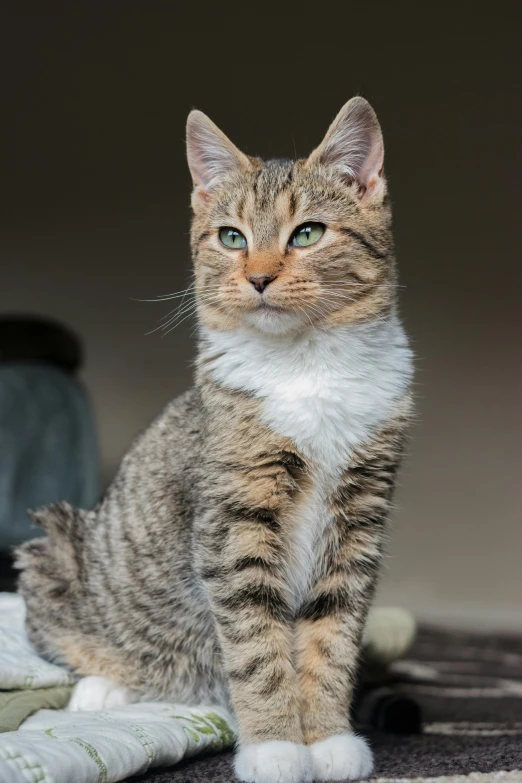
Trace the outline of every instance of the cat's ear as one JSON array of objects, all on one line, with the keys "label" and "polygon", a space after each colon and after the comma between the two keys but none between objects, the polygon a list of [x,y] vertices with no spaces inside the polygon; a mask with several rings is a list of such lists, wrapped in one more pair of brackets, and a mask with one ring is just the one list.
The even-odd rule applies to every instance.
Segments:
[{"label": "cat's ear", "polygon": [[346,103],[335,118],[321,144],[313,151],[308,160],[308,164],[320,163],[337,169],[348,183],[356,182],[359,186],[359,197],[364,201],[371,196],[376,198],[384,196],[385,184],[383,176],[384,148],[382,133],[376,114],[370,104],[363,97],[355,97]]},{"label": "cat's ear", "polygon": [[250,168],[250,161],[205,114],[197,110],[193,110],[189,114],[187,122],[187,153],[188,163],[194,186],[193,202],[201,198],[206,199],[211,191],[221,182],[224,177],[236,170]]}]

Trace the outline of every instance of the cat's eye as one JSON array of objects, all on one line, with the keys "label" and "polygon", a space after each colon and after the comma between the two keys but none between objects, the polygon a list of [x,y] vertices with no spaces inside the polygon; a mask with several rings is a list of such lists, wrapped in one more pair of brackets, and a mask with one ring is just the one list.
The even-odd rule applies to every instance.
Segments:
[{"label": "cat's eye", "polygon": [[236,229],[229,227],[222,227],[219,232],[219,238],[224,246],[231,249],[244,249],[247,245],[247,241],[243,234]]},{"label": "cat's eye", "polygon": [[326,227],[323,224],[315,222],[311,222],[302,225],[297,228],[291,237],[290,244],[299,247],[307,247],[316,243],[323,235]]}]

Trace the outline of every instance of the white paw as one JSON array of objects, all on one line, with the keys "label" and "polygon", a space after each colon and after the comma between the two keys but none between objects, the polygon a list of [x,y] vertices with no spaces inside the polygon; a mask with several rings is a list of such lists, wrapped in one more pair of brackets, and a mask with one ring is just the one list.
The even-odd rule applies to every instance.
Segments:
[{"label": "white paw", "polygon": [[345,780],[355,780],[367,776],[372,772],[373,766],[372,754],[366,742],[363,738],[351,733],[343,733],[312,744],[310,748],[313,760],[314,781]]},{"label": "white paw", "polygon": [[246,745],[240,748],[235,758],[235,773],[238,778],[246,783],[309,783],[313,780],[312,761],[309,749],[305,746],[288,741],[269,741],[263,743]]},{"label": "white paw", "polygon": [[135,698],[131,691],[125,686],[121,686],[110,680],[99,676],[87,676],[80,680],[75,686],[70,700],[67,709],[71,711],[89,711],[107,709],[113,707],[120,707],[133,703]]}]

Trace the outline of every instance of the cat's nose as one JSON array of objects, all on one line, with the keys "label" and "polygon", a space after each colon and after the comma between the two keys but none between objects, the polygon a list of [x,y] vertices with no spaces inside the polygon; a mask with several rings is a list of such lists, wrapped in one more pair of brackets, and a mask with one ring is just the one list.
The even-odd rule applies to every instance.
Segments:
[{"label": "cat's nose", "polygon": [[275,278],[275,276],[266,275],[258,274],[260,275],[255,274],[247,276],[249,281],[259,293],[263,293],[266,288]]}]

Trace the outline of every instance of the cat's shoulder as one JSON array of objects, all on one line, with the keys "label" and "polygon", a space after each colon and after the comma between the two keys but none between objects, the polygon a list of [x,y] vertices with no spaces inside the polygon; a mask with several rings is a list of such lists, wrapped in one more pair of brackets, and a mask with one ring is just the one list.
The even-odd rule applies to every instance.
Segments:
[{"label": "cat's shoulder", "polygon": [[200,393],[197,388],[191,388],[168,402],[159,414],[152,421],[148,426],[135,437],[131,446],[124,459],[124,463],[141,460],[153,461],[159,464],[166,464],[165,459],[169,462],[179,453],[186,453],[197,448],[201,431],[201,404]]}]

